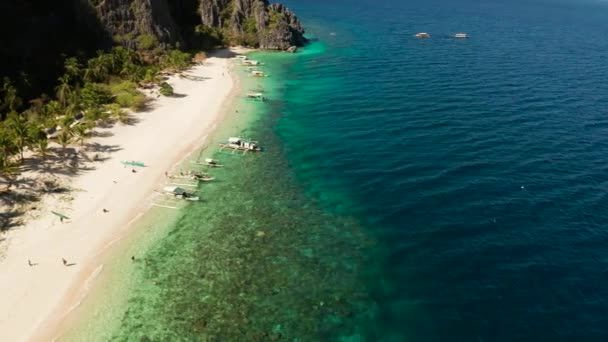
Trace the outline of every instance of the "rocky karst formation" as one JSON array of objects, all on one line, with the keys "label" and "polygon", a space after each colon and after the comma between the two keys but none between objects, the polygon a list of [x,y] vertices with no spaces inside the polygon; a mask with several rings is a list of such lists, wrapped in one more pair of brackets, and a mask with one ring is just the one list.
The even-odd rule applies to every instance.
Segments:
[{"label": "rocky karst formation", "polygon": [[100,20],[116,42],[132,48],[147,49],[166,46],[173,46],[185,44],[193,47],[211,45],[200,40],[215,40],[215,43],[248,45],[264,49],[285,50],[293,46],[300,46],[304,44],[303,29],[295,14],[281,4],[271,4],[266,0],[90,0]]},{"label": "rocky karst formation", "polygon": [[280,4],[271,4],[266,0],[200,0],[200,13],[203,27],[220,29],[224,35],[232,42],[254,46],[264,49],[286,50],[292,46],[302,46],[306,40],[303,36],[304,31],[296,15],[286,7]]},{"label": "rocky karst formation", "polygon": [[271,4],[266,0],[72,0],[50,1],[22,0],[0,0],[0,80],[7,76],[17,85],[21,96],[27,99],[39,96],[41,92],[52,93],[58,77],[62,72],[62,66],[65,56],[78,56],[82,58],[93,56],[97,50],[103,50],[117,44],[140,50],[151,50],[167,48],[208,48],[220,45],[236,44],[276,50],[285,50],[304,44],[303,30],[296,16],[282,4]]},{"label": "rocky karst formation", "polygon": [[171,14],[169,9],[168,0],[96,0],[94,1],[89,1],[95,8],[99,18],[103,25],[116,42],[131,48],[151,49],[159,45],[163,45],[167,44],[174,45],[182,40],[177,24]]}]

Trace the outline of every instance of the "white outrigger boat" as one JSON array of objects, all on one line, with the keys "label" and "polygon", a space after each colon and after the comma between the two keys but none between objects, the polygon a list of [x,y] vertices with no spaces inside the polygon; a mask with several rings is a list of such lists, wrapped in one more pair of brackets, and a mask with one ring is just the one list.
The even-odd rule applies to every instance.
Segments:
[{"label": "white outrigger boat", "polygon": [[257,70],[253,70],[251,73],[251,76],[254,77],[268,77],[270,76],[261,71]]},{"label": "white outrigger boat", "polygon": [[464,38],[468,38],[468,35],[465,33],[458,33],[453,36],[455,38],[460,38],[460,39]]},{"label": "white outrigger boat", "polygon": [[244,61],[248,59],[248,57],[244,55],[238,55],[234,57],[239,60]]},{"label": "white outrigger boat", "polygon": [[266,99],[263,95],[262,93],[256,92],[251,92],[246,94],[246,99],[258,102],[262,102],[266,101]]},{"label": "white outrigger boat", "polygon": [[256,141],[252,141],[243,139],[239,137],[230,137],[227,142],[218,144],[221,146],[220,152],[224,149],[232,149],[233,153],[237,151],[243,151],[244,155],[247,151],[257,152],[261,151],[261,147],[258,146]]},{"label": "white outrigger boat", "polygon": [[211,181],[215,179],[215,178],[210,175],[209,174],[191,170],[186,172],[181,172],[177,174],[171,174],[167,176],[170,178],[177,179],[181,179],[197,181]]}]

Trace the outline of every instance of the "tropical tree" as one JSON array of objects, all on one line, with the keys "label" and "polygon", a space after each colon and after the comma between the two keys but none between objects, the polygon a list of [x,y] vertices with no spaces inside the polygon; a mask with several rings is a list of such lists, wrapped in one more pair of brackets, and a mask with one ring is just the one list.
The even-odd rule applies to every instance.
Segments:
[{"label": "tropical tree", "polygon": [[8,117],[6,121],[6,128],[8,129],[9,135],[12,138],[20,157],[20,160],[23,160],[24,156],[23,154],[25,149],[28,145],[30,141],[29,128],[28,122],[22,115],[15,112],[11,112]]},{"label": "tropical tree", "polygon": [[192,59],[192,55],[188,53],[177,50],[170,50],[163,56],[162,63],[164,67],[170,68],[179,71],[187,69],[191,64]]},{"label": "tropical tree", "polygon": [[99,56],[95,58],[90,59],[87,63],[88,67],[86,69],[84,73],[84,77],[85,81],[90,82],[99,82],[106,81],[109,76],[111,71],[113,67],[113,61],[110,55],[106,54],[99,54]]},{"label": "tropical tree", "polygon": [[2,103],[0,106],[0,111],[16,111],[22,104],[22,99],[17,95],[17,90],[9,78],[5,77],[3,81],[2,92],[3,97],[2,98]]},{"label": "tropical tree", "polygon": [[77,125],[73,127],[73,136],[75,137],[76,141],[80,143],[83,146],[84,142],[88,136],[88,127],[84,124],[77,124]]},{"label": "tropical tree", "polygon": [[54,100],[52,100],[45,104],[43,108],[44,114],[47,118],[53,118],[61,113],[63,109],[61,105],[58,101]]},{"label": "tropical tree", "polygon": [[120,123],[127,124],[129,121],[130,117],[128,113],[124,110],[121,107],[118,103],[114,103],[110,104],[106,107],[108,110],[112,118],[119,121]]},{"label": "tropical tree", "polygon": [[72,142],[73,136],[72,129],[68,127],[63,127],[61,131],[59,133],[57,137],[57,143],[59,143],[62,147],[65,152],[66,147]]},{"label": "tropical tree", "polygon": [[34,146],[38,152],[43,158],[46,157],[47,154],[49,150],[48,140],[45,135],[45,137],[43,139],[39,139],[35,141]]},{"label": "tropical tree", "polygon": [[12,177],[17,171],[16,165],[13,161],[12,158],[17,151],[18,151],[15,143],[13,138],[8,130],[4,127],[3,123],[0,123],[0,174],[7,179],[9,188],[12,184],[13,179]]},{"label": "tropical tree", "polygon": [[76,84],[80,81],[82,72],[82,68],[77,58],[73,57],[65,59],[64,66],[65,72],[64,76],[67,77],[67,81]]},{"label": "tropical tree", "polygon": [[81,99],[84,105],[89,108],[99,107],[103,105],[111,102],[112,96],[110,91],[107,86],[97,83],[86,83],[84,87],[81,92]]},{"label": "tropical tree", "polygon": [[65,107],[68,103],[74,92],[73,87],[69,84],[70,78],[66,73],[58,79],[59,83],[55,89],[57,98],[60,104]]}]

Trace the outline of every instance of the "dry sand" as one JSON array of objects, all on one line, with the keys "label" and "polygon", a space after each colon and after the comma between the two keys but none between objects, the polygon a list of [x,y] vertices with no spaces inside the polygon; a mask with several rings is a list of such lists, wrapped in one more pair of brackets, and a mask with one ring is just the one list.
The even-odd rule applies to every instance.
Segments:
[{"label": "dry sand", "polygon": [[[161,97],[155,100],[150,111],[137,114],[138,123],[131,125],[119,125],[106,129],[96,129],[106,137],[95,137],[87,142],[107,150],[99,155],[109,158],[101,162],[91,163],[95,169],[68,178],[71,187],[80,190],[71,192],[74,201],[64,201],[66,195],[48,196],[39,205],[43,206],[40,217],[29,221],[25,226],[10,232],[4,259],[0,263],[0,341],[21,341],[38,339],[41,327],[45,330],[79,300],[74,294],[82,291],[85,282],[99,267],[93,262],[106,246],[123,234],[133,220],[150,207],[151,200],[157,195],[153,190],[161,188],[167,171],[187,154],[200,145],[215,126],[221,115],[223,104],[228,100],[236,82],[229,72],[230,58],[210,57],[204,63],[184,73],[195,77],[184,78],[173,75],[169,81],[178,97]],[[133,173],[132,168],[123,166],[120,161],[139,160],[147,165],[143,168],[135,168],[137,172]],[[60,211],[71,218],[62,222],[50,210]],[[68,266],[64,265],[62,258],[67,260]],[[36,265],[30,266],[28,260]]]}]

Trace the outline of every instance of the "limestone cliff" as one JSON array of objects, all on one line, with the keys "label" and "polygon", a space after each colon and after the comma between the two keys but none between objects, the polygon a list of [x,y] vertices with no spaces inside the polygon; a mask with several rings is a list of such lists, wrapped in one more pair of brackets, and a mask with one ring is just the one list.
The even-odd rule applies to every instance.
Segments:
[{"label": "limestone cliff", "polygon": [[82,59],[95,55],[96,50],[104,50],[117,43],[137,50],[149,50],[178,47],[189,48],[208,48],[220,45],[239,44],[268,49],[286,50],[292,46],[304,45],[303,29],[295,15],[283,5],[270,3],[266,0],[72,0],[50,1],[24,0],[0,0],[0,81],[7,76],[18,86],[21,96],[27,99],[37,96],[42,92],[52,93],[58,76],[63,72],[62,67],[65,56],[78,56]]},{"label": "limestone cliff", "polygon": [[305,42],[304,31],[297,17],[287,8],[280,4],[269,4],[268,0],[200,0],[200,10],[202,25],[207,28],[219,29],[224,39],[231,43],[243,44],[268,49],[285,50],[292,46],[302,46]]},{"label": "limestone cliff", "polygon": [[147,50],[159,47],[163,47],[167,44],[175,45],[177,42],[181,43],[181,38],[179,29],[170,12],[167,0],[97,0],[95,1],[90,1],[95,8],[102,23],[113,38],[115,42],[120,43],[130,48]]},{"label": "limestone cliff", "polygon": [[191,47],[206,46],[217,44],[239,44],[268,49],[285,50],[292,46],[300,46],[304,44],[303,29],[296,16],[287,8],[280,4],[271,4],[266,0],[89,0],[96,10],[101,21],[117,43],[130,47],[144,50],[167,46],[186,45]]}]

